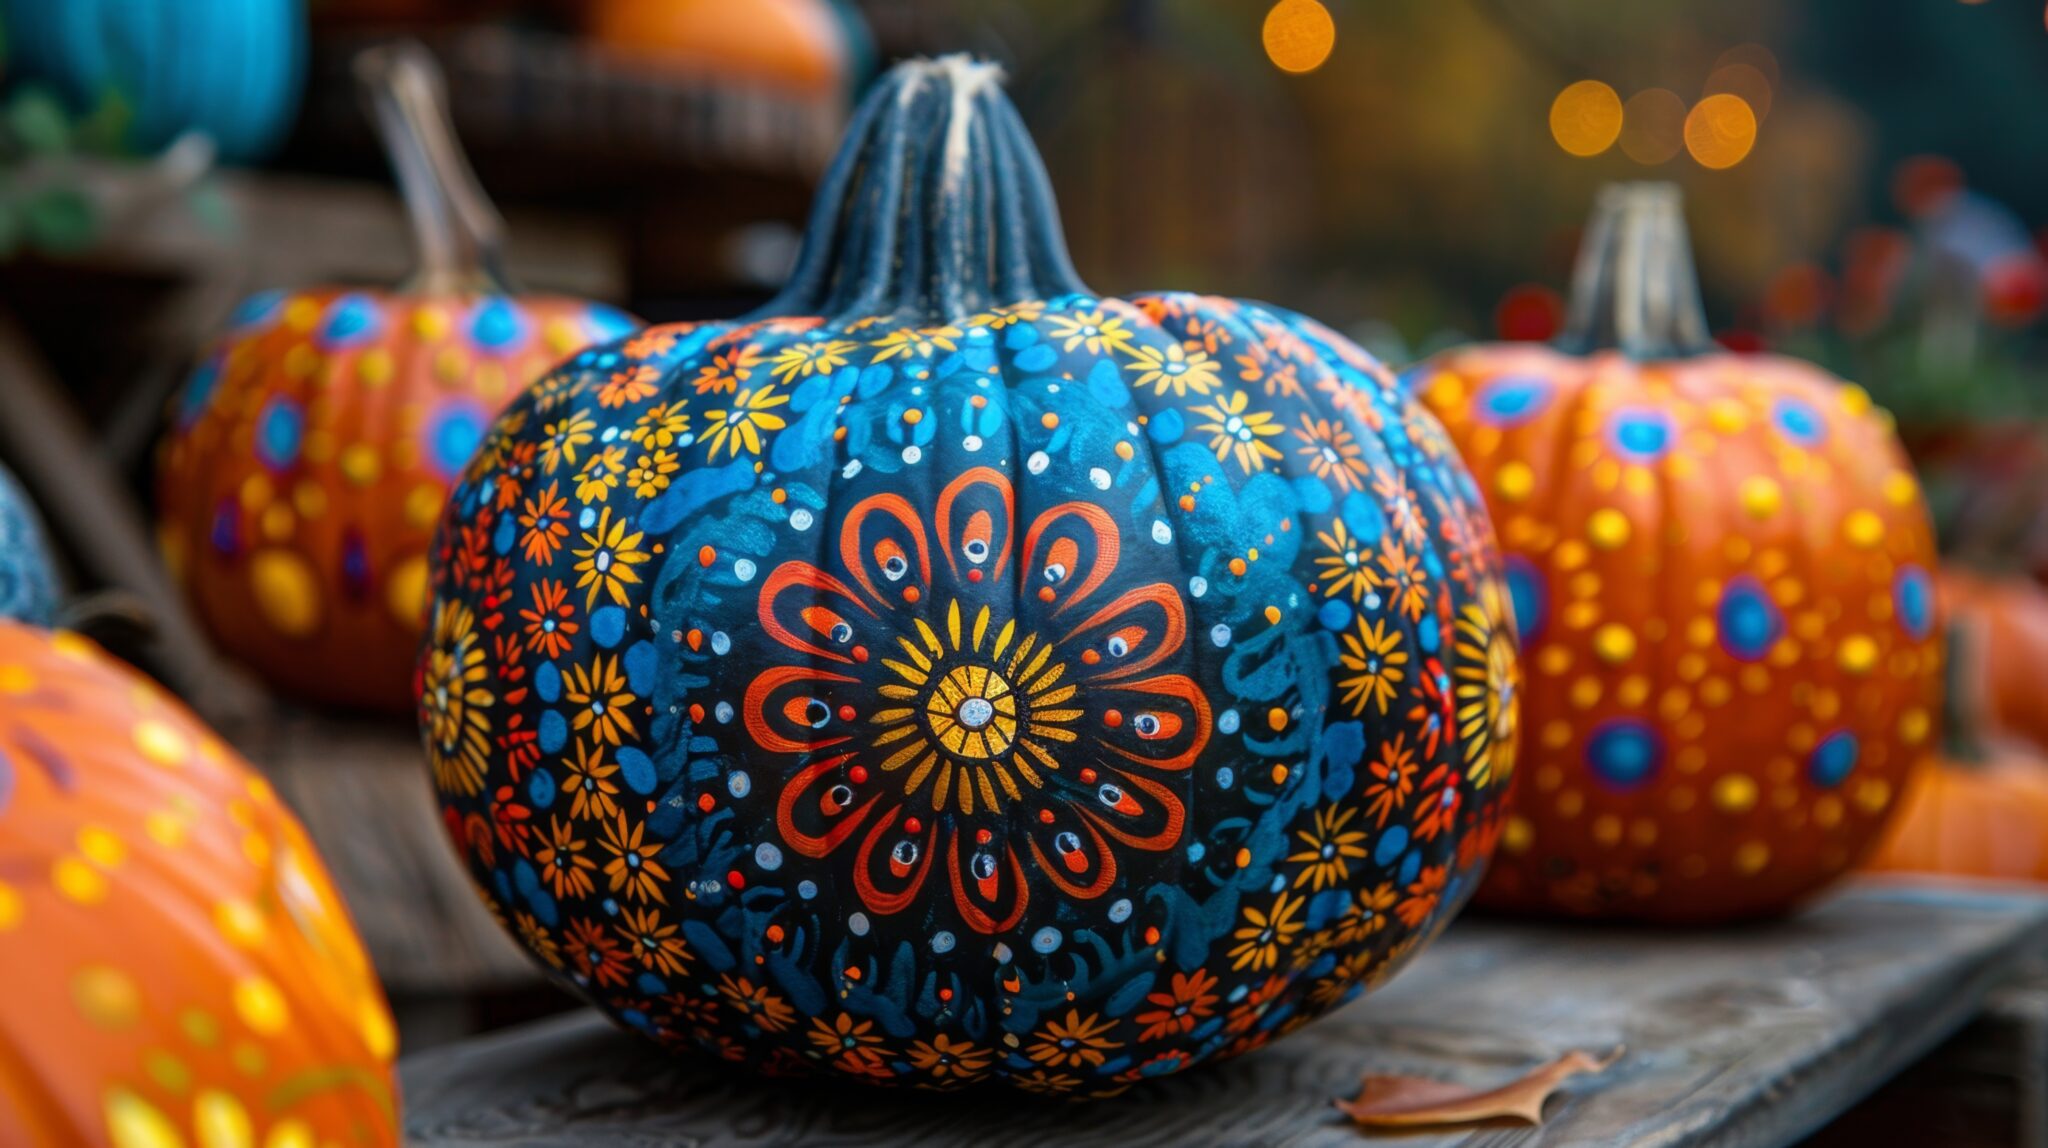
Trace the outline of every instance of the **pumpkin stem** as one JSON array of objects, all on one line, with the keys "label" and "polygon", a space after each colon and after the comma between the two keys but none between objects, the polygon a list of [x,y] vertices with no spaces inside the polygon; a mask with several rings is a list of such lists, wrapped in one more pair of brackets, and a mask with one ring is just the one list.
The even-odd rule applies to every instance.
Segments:
[{"label": "pumpkin stem", "polygon": [[1606,184],[1600,191],[1577,255],[1567,327],[1557,344],[1568,353],[1582,355],[1601,350],[1618,350],[1637,359],[1676,358],[1711,352],[1715,347],[1706,323],[1678,186],[1664,182]]},{"label": "pumpkin stem", "polygon": [[1944,756],[1961,765],[1982,765],[1990,756],[1983,738],[1987,667],[1980,643],[1983,636],[1979,631],[1982,620],[1974,615],[1955,614],[1946,618],[1943,647],[1943,666],[1942,735]]},{"label": "pumpkin stem", "polygon": [[395,174],[414,231],[420,266],[402,290],[431,294],[507,294],[512,290],[502,267],[502,219],[484,193],[459,144],[448,113],[445,80],[431,53],[419,43],[407,40],[367,49],[355,56],[354,69]]},{"label": "pumpkin stem", "polygon": [[904,61],[884,76],[861,104],[816,200],[801,254],[789,285],[754,315],[882,315],[913,323],[934,323],[1017,301],[1088,292],[1071,265],[1044,166],[1015,109],[1000,89],[1001,68],[960,55]]}]

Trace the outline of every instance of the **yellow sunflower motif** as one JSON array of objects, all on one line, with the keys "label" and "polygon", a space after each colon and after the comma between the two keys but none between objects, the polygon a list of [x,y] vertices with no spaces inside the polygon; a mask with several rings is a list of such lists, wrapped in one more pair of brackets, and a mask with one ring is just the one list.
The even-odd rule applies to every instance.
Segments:
[{"label": "yellow sunflower motif", "polygon": [[485,651],[476,631],[473,612],[461,601],[436,599],[432,626],[433,640],[422,679],[421,703],[428,717],[428,752],[438,788],[471,796],[482,790],[491,733],[489,710],[497,700],[486,684],[489,674]]}]

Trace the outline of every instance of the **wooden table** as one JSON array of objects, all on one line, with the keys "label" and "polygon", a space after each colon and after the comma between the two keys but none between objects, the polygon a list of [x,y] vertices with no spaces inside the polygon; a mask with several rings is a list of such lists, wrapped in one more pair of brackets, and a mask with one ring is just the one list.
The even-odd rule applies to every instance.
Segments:
[{"label": "wooden table", "polygon": [[987,1090],[942,1096],[888,1093],[814,1082],[772,1083],[735,1075],[702,1058],[663,1058],[587,1011],[441,1048],[401,1061],[408,1133],[417,1148],[469,1145],[1117,1145],[1356,1145],[1364,1136],[1329,1108],[1366,1071],[1414,1073],[1490,1087],[1569,1049],[1628,1051],[1605,1076],[1575,1081],[1551,1101],[1544,1127],[1495,1126],[1385,1137],[1416,1148],[1450,1145],[1787,1145],[1820,1128],[1960,1028],[2048,942],[2048,895],[2008,887],[1869,882],[1855,885],[1789,921],[1704,934],[1585,928],[1466,918],[1385,989],[1268,1049],[1240,1060],[1146,1084],[1116,1100],[1076,1106]]}]

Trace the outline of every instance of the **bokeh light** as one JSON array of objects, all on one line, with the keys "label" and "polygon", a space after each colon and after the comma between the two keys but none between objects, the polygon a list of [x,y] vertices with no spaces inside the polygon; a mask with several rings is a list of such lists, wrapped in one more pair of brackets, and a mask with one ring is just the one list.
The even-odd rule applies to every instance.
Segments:
[{"label": "bokeh light", "polygon": [[1920,218],[1939,208],[1964,187],[1964,180],[1960,168],[1952,161],[1942,156],[1918,155],[1903,159],[1894,169],[1891,180],[1891,191],[1894,203],[1902,213],[1911,218]]},{"label": "bokeh light", "polygon": [[1747,102],[1737,95],[1722,93],[1705,97],[1684,117],[1684,145],[1697,162],[1710,169],[1726,169],[1740,163],[1755,145],[1758,125],[1757,117]]},{"label": "bokeh light", "polygon": [[1768,118],[1773,99],[1772,84],[1762,71],[1747,62],[1720,65],[1708,76],[1703,95],[1731,94],[1741,98],[1749,105],[1759,123]]},{"label": "bokeh light", "polygon": [[1509,289],[1500,300],[1494,312],[1495,331],[1500,339],[1511,341],[1548,341],[1562,329],[1566,313],[1565,301],[1557,291],[1543,285],[1524,283]]},{"label": "bokeh light", "polygon": [[1650,166],[1662,164],[1677,156],[1684,144],[1686,105],[1682,98],[1669,89],[1651,88],[1632,95],[1625,107],[1620,143],[1623,152],[1638,163]]},{"label": "bokeh light", "polygon": [[1596,80],[1582,80],[1566,86],[1552,102],[1549,119],[1550,129],[1554,139],[1563,150],[1574,156],[1589,157],[1602,153],[1614,144],[1623,127],[1623,105],[1613,87]]},{"label": "bokeh light", "polygon": [[1333,51],[1336,34],[1335,23],[1329,11],[1317,0],[1280,0],[1267,12],[1262,31],[1262,40],[1269,59],[1283,71],[1300,74],[1312,71],[1325,62]]}]

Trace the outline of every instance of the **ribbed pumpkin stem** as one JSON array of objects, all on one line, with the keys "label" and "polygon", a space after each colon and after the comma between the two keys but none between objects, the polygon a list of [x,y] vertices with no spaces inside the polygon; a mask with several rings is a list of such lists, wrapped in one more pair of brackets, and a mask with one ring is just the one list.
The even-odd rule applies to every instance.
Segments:
[{"label": "ribbed pumpkin stem", "polygon": [[482,189],[459,144],[448,113],[445,81],[431,53],[415,41],[399,41],[362,51],[354,60],[354,69],[396,177],[414,232],[420,266],[403,289],[430,294],[507,294],[512,289],[503,269],[502,248],[503,221]]},{"label": "ribbed pumpkin stem", "polygon": [[881,79],[856,112],[845,141],[821,188],[795,272],[785,289],[755,315],[886,315],[908,323],[935,323],[995,306],[1087,290],[1072,268],[1043,164],[1012,104],[1001,90],[998,66],[956,55],[902,62]]},{"label": "ribbed pumpkin stem", "polygon": [[1635,182],[1603,186],[1578,251],[1567,327],[1557,346],[1574,355],[1614,349],[1638,359],[1687,357],[1715,350],[1704,315],[1679,189],[1668,182]]}]

